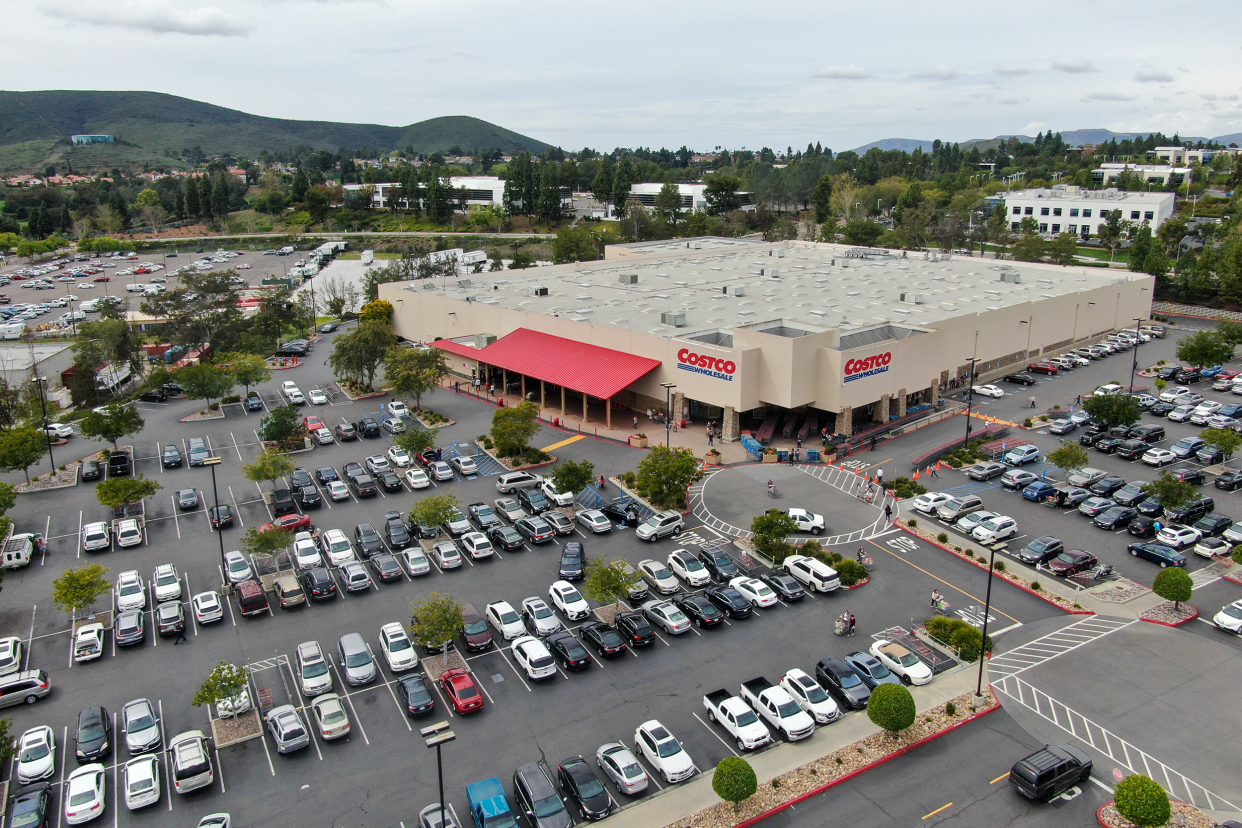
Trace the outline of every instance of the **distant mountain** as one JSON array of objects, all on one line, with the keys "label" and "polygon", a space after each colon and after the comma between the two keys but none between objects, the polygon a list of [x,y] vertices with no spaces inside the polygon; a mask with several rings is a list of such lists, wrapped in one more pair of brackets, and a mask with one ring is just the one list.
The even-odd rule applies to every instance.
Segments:
[{"label": "distant mountain", "polygon": [[920,148],[925,152],[930,152],[934,141],[927,140],[890,138],[877,141],[855,148],[851,151],[863,156],[869,150],[875,148],[885,151],[896,150],[907,152],[913,152],[916,148]]},{"label": "distant mountain", "polygon": [[366,147],[386,151],[412,146],[415,152],[445,151],[456,145],[466,150],[495,148],[509,153],[525,150],[538,153],[550,148],[548,144],[476,118],[464,116],[439,117],[402,127],[268,118],[171,95],[150,92],[58,91],[0,92],[0,156],[13,155],[2,151],[15,145],[24,145],[25,155],[38,151],[38,143],[63,141],[73,134],[108,134],[151,155],[170,155],[197,146],[208,155],[224,153],[251,158],[264,149],[271,151],[306,143],[316,149],[335,151],[341,147]]},{"label": "distant mountain", "polygon": [[[1138,138],[1148,136],[1149,132],[1120,133],[1105,129],[1079,129],[1061,132],[1062,137],[1070,146],[1097,145],[1115,139],[1120,140]],[[861,155],[873,148],[911,152],[916,148],[922,148],[924,152],[930,152],[933,141],[910,139],[895,139],[889,138],[867,144],[852,150]],[[1029,143],[1034,141],[1034,136],[1020,135],[1000,135],[990,139],[973,139],[959,143],[964,150],[975,146],[982,151],[996,146],[1012,137],[1021,142]],[[1207,140],[1226,145],[1233,143],[1242,144],[1242,132],[1208,139],[1194,136],[1179,136],[1183,143],[1194,143]]]}]

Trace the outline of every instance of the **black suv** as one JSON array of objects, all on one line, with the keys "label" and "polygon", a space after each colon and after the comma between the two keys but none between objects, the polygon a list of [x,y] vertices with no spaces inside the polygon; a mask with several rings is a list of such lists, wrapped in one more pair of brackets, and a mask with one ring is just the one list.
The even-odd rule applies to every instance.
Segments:
[{"label": "black suv", "polygon": [[1129,438],[1142,440],[1146,443],[1155,443],[1164,439],[1166,435],[1164,427],[1158,424],[1141,424],[1133,427],[1129,432]]},{"label": "black suv", "polygon": [[586,556],[583,546],[580,542],[568,542],[563,545],[559,567],[559,575],[562,579],[570,581],[580,580],[585,577]]},{"label": "black suv", "polygon": [[395,549],[402,549],[411,544],[412,540],[408,529],[403,518],[399,512],[388,512],[385,517],[385,530],[389,546]]},{"label": "black suv", "polygon": [[378,493],[378,488],[374,480],[369,475],[363,474],[352,474],[347,477],[347,482],[356,497],[375,497]]},{"label": "black suv", "polygon": [[533,515],[536,515],[551,508],[551,503],[543,493],[533,488],[524,488],[517,491],[517,498],[527,512]]},{"label": "black suv", "polygon": [[1179,507],[1169,509],[1164,512],[1169,522],[1188,525],[1196,522],[1214,510],[1214,500],[1208,495],[1197,500]]},{"label": "black suv", "polygon": [[1048,801],[1090,778],[1093,764],[1090,758],[1075,748],[1068,746],[1045,746],[1044,748],[1020,760],[1012,767],[1009,777],[1011,785],[1022,795],[1029,799]]},{"label": "black suv", "polygon": [[297,509],[293,495],[288,489],[277,489],[272,493],[271,500],[271,505],[274,516],[279,517],[288,514],[297,513]]},{"label": "black suv", "polygon": [[721,549],[702,549],[697,553],[697,557],[708,571],[717,581],[726,582],[732,578],[738,576],[739,572],[736,564],[728,554]]},{"label": "black suv", "polygon": [[531,763],[520,767],[514,772],[513,783],[514,795],[519,809],[525,811],[534,828],[571,828],[574,823],[549,774],[541,763]]},{"label": "black suv", "polygon": [[630,647],[640,647],[652,644],[656,637],[654,631],[646,619],[638,612],[631,611],[619,613],[616,619],[617,630],[624,636]]},{"label": "black suv", "polygon": [[862,709],[866,707],[871,693],[870,689],[847,662],[837,657],[827,657],[817,663],[815,674],[817,680],[842,707],[849,709]]},{"label": "black suv", "polygon": [[367,522],[356,525],[354,532],[354,543],[364,556],[369,558],[385,550],[381,537],[371,523]]},{"label": "black suv", "polygon": [[312,600],[327,600],[337,597],[337,586],[331,574],[324,567],[312,567],[299,574],[298,579],[304,589]]},{"label": "black suv", "polygon": [[357,432],[364,438],[377,438],[381,436],[381,432],[379,424],[373,419],[369,417],[363,417],[363,419],[355,425]]},{"label": "black suv", "polygon": [[295,500],[302,510],[311,509],[317,509],[322,505],[323,501],[322,495],[316,486],[310,485],[300,487],[295,489],[293,495]]},{"label": "black suv", "polygon": [[1128,439],[1118,445],[1115,452],[1117,457],[1129,460],[1135,460],[1140,458],[1148,451],[1150,447],[1148,443],[1141,439]]}]

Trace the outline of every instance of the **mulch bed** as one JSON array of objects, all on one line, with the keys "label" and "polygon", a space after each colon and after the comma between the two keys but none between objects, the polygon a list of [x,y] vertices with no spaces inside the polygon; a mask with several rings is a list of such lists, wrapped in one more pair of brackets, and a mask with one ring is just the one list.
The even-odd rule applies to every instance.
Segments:
[{"label": "mulch bed", "polygon": [[221,411],[213,411],[208,410],[197,412],[186,417],[180,418],[178,422],[192,422],[206,420],[223,419],[226,415]]},{"label": "mulch bed", "polygon": [[457,668],[468,669],[468,665],[462,655],[454,649],[449,651],[447,667],[443,654],[424,656],[421,661],[421,665],[429,680],[438,681],[442,673],[450,669]]},{"label": "mulch bed", "polygon": [[[1217,825],[1216,821],[1192,806],[1178,801],[1172,801],[1172,815],[1170,820],[1165,824],[1164,828],[1213,828]],[[1097,821],[1105,828],[1139,828],[1124,818],[1117,812],[1114,801],[1109,801],[1097,811]]]},{"label": "mulch bed", "polygon": [[1128,579],[1120,578],[1119,579],[1091,587],[1085,591],[1095,599],[1112,603],[1124,603],[1150,592],[1150,588]]},{"label": "mulch bed", "polygon": [[48,473],[32,479],[29,483],[23,482],[16,484],[15,489],[18,494],[44,491],[74,486],[77,484],[80,465],[76,460],[65,465],[64,470],[58,469],[54,473]]},{"label": "mulch bed", "polygon": [[262,725],[258,711],[253,709],[248,712],[232,718],[211,718],[211,725],[213,740],[217,749],[261,737],[263,732]]},{"label": "mulch bed", "polygon": [[1191,605],[1183,602],[1178,606],[1173,602],[1166,601],[1154,607],[1140,612],[1141,620],[1172,626],[1179,626],[1189,622],[1199,617],[1199,611]]}]

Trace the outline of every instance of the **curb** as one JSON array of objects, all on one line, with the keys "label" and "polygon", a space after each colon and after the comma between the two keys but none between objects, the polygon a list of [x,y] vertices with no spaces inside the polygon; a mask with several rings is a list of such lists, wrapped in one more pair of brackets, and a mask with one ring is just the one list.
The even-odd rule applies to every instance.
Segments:
[{"label": "curb", "polygon": [[203,421],[221,419],[223,419],[227,416],[221,411],[212,416],[204,416],[190,415],[183,418],[179,418],[178,422],[182,422],[182,423]]},{"label": "curb", "polygon": [[1193,608],[1195,613],[1180,621],[1176,622],[1169,622],[1140,616],[1139,620],[1168,627],[1179,627],[1183,625],[1199,618],[1200,614],[1197,608]]},{"label": "curb", "polygon": [[[1067,609],[1051,600],[1045,595],[1015,582],[1006,576],[1006,573],[993,571],[996,577],[1000,577],[1010,585],[1044,601],[1068,614],[1079,615],[1096,615],[1094,611],[1083,609]],[[988,567],[979,565],[978,561],[964,556],[934,540],[925,539],[902,524],[899,528],[919,539],[940,548],[945,551],[986,571]]]},{"label": "curb", "polygon": [[865,585],[869,583],[870,578],[869,576],[851,586],[847,587],[847,589],[856,589]]},{"label": "curb", "polygon": [[998,700],[995,704],[976,713],[972,716],[935,734],[931,735],[834,780],[760,814],[735,824],[733,828],[748,828],[771,816],[803,802],[851,779],[934,740],[999,709],[1001,705]]},{"label": "curb", "polygon": [[1226,580],[1230,581],[1234,583],[1242,584],[1242,572],[1235,573],[1223,574],[1221,577]]},{"label": "curb", "polygon": [[1103,819],[1102,814],[1105,808],[1115,803],[1115,800],[1111,799],[1099,807],[1096,812],[1096,819],[1099,825],[1103,828],[1112,828]]}]

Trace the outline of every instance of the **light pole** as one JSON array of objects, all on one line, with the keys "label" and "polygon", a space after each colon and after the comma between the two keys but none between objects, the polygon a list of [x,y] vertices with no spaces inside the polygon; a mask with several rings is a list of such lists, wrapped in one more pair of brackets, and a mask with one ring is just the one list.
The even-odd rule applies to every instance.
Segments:
[{"label": "light pole", "polygon": [[966,432],[963,447],[969,446],[972,427],[973,386],[977,357],[972,356],[970,360],[970,372],[968,378],[968,384],[967,399],[968,405],[966,421]]},{"label": "light pole", "polygon": [[1134,395],[1134,379],[1137,368],[1139,348],[1142,342],[1140,328],[1142,318],[1134,318],[1136,325],[1135,329],[1136,337],[1129,388],[1130,397]]},{"label": "light pole", "polygon": [[443,721],[421,729],[420,734],[424,739],[427,747],[436,749],[439,792],[440,825],[446,824],[445,813],[443,772],[442,766],[441,746],[455,740],[455,734],[450,728],[449,721]]},{"label": "light pole", "polygon": [[[203,464],[209,466],[211,470],[213,489],[213,512],[209,516],[209,521],[214,516],[218,518],[219,512],[219,507],[215,468],[222,461],[220,456],[209,457],[204,459]],[[222,528],[217,526],[215,528],[219,541],[221,560],[223,562],[225,553],[224,549]]]},{"label": "light pole", "polygon": [[673,383],[661,383],[661,385],[666,391],[666,448],[670,447],[672,424],[673,420],[671,408],[671,390],[677,386]]},{"label": "light pole", "polygon": [[1020,324],[1027,325],[1027,331],[1028,331],[1026,348],[1024,352],[1024,370],[1029,366],[1029,357],[1031,338],[1031,334],[1033,326],[1033,315],[1026,320],[1020,320]]},{"label": "light pole", "polygon": [[44,432],[48,447],[49,459],[51,463],[51,469],[54,473],[56,467],[53,454],[53,442],[50,434],[48,430],[48,421],[45,396],[44,391],[44,384],[48,381],[46,377],[35,376],[30,381],[36,384],[39,390],[42,413],[42,423]]},{"label": "light pole", "polygon": [[986,652],[988,620],[990,609],[990,596],[992,585],[995,562],[996,549],[992,547],[989,561],[987,586],[985,596],[984,614],[981,635],[981,647],[979,657],[979,669],[975,700],[976,707],[981,706],[982,700],[982,686],[984,666]]}]

